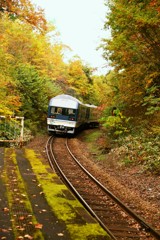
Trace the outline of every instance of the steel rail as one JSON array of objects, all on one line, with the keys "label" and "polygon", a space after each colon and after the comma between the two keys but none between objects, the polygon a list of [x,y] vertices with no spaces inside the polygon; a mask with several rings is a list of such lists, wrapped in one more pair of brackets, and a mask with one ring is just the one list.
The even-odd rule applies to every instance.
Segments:
[{"label": "steel rail", "polygon": [[73,154],[70,149],[68,145],[68,141],[66,138],[66,146],[69,152],[72,157],[81,168],[96,184],[112,199],[126,212],[132,217],[143,227],[144,227],[147,232],[149,231],[156,239],[160,239],[160,233],[157,231],[148,223],[142,218],[138,215],[130,208],[127,206],[119,199],[110,191],[99,182],[91,173],[86,170],[83,166]]},{"label": "steel rail", "polygon": [[[81,196],[78,192],[65,175],[64,173],[59,166],[57,162],[54,154],[52,149],[53,137],[50,137],[48,141],[47,140],[46,149],[47,155],[51,168],[55,170],[54,165],[55,165],[58,171],[67,185],[68,185],[78,199],[89,212],[99,223],[102,227],[109,235],[113,240],[118,240],[106,226],[101,220],[90,207],[87,203]],[[48,146],[49,146],[50,151],[50,155],[48,151]],[[54,164],[53,166],[52,158],[54,160]]]},{"label": "steel rail", "polygon": [[[150,224],[146,223],[144,219],[143,219],[134,212],[119,199],[110,191],[99,182],[92,174],[88,172],[72,153],[68,145],[68,142],[66,138],[66,142],[65,144],[68,151],[71,156],[74,160],[79,166],[89,177],[91,179],[114,201],[126,212],[140,224],[146,231],[146,232],[150,232],[156,239],[160,239],[160,235],[159,232],[154,229]],[[65,182],[72,190],[80,201],[86,208],[91,214],[91,215],[95,217],[100,224],[106,231],[111,237],[113,239],[117,240],[117,239],[96,214],[82,197],[75,188],[70,182],[67,178],[64,173],[59,166],[54,155],[52,147],[53,139],[53,137],[50,137],[48,141],[47,140],[46,150],[50,165],[52,169],[56,169],[54,168],[56,167],[58,171],[61,175],[65,181]],[[54,164],[53,165],[52,159],[54,160]],[[48,151],[48,147],[49,145],[49,149]]]},{"label": "steel rail", "polygon": [[[45,148],[48,160],[52,170],[54,170],[54,165],[53,164],[49,153],[53,150],[50,149],[52,148],[53,136],[49,137],[49,139],[47,141]],[[49,146],[49,151],[48,149]]]}]

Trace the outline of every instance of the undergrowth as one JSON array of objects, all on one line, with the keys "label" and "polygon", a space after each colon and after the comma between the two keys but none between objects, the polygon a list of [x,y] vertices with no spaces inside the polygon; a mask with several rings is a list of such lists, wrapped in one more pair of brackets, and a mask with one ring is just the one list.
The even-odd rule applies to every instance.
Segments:
[{"label": "undergrowth", "polygon": [[138,165],[142,165],[144,171],[149,171],[158,174],[160,174],[160,158],[159,154],[160,150],[160,135],[152,132],[148,132],[142,131],[138,133],[133,135],[131,135],[131,134],[123,138],[118,139],[117,141],[119,145],[120,146],[124,146],[124,150],[126,157],[124,160],[124,163],[128,158],[128,163]]},{"label": "undergrowth", "polygon": [[156,174],[160,175],[160,158],[159,154],[160,150],[160,135],[158,127],[149,130],[144,128],[143,129],[139,127],[138,131],[134,129],[132,132],[124,136],[119,136],[118,138],[114,138],[110,133],[108,134],[107,130],[102,129],[99,131],[90,132],[92,133],[86,135],[84,140],[89,143],[88,144],[89,149],[93,155],[95,155],[96,159],[101,160],[106,160],[107,155],[110,151],[117,156],[117,164],[124,165],[122,166],[129,167],[135,165],[140,165],[142,170],[148,172],[146,171]]},{"label": "undergrowth", "polygon": [[87,142],[87,147],[88,145],[89,151],[93,154],[91,155],[95,155],[98,160],[103,160],[105,158],[104,151],[106,143],[102,145],[98,143],[100,138],[101,138],[102,133],[100,132],[102,131],[96,130],[94,131],[93,131],[88,134],[84,135],[84,141]]}]

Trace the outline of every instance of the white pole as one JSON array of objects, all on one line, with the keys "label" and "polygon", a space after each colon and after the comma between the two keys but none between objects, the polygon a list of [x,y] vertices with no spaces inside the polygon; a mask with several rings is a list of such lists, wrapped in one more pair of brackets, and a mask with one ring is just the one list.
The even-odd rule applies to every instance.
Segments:
[{"label": "white pole", "polygon": [[24,128],[24,117],[16,117],[16,119],[21,119],[21,125],[20,138],[20,144],[21,146],[23,142]]}]

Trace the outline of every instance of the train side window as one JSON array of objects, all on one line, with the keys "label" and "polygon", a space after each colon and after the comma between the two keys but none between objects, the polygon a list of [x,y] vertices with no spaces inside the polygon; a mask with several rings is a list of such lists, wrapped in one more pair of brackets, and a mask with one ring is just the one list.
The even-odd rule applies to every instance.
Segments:
[{"label": "train side window", "polygon": [[51,111],[50,109],[51,114],[54,114],[55,112],[55,107],[51,107]]}]

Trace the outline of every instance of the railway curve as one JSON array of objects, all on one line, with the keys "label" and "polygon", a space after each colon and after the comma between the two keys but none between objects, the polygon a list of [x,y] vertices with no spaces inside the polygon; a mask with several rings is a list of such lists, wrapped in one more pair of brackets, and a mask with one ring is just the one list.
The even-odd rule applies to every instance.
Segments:
[{"label": "railway curve", "polygon": [[86,170],[80,163],[71,151],[69,144],[69,139],[63,138],[56,138],[50,137],[46,145],[46,150],[49,161],[52,168],[55,169],[62,179],[71,189],[77,197],[88,210],[97,220],[106,231],[108,232],[112,239],[128,239],[137,239],[142,240],[146,239],[150,240],[155,239],[160,239],[160,234],[140,217],[136,214],[122,202],[111,192],[105,187]]}]

